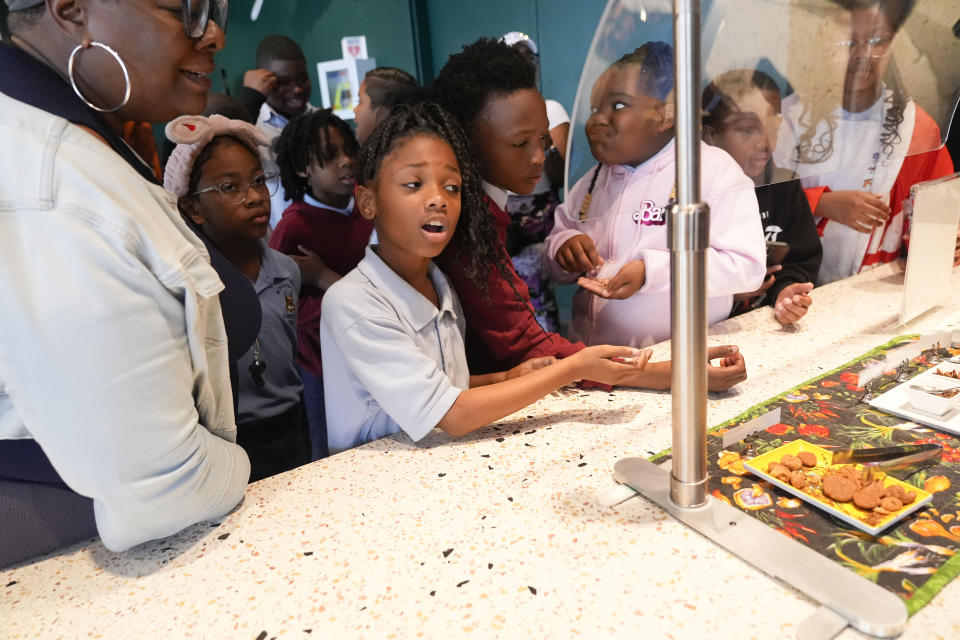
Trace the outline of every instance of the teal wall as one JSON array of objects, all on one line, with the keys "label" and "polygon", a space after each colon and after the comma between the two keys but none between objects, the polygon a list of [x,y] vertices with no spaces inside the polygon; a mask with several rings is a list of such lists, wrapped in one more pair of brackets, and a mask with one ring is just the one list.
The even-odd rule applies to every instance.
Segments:
[{"label": "teal wall", "polygon": [[[226,71],[230,88],[234,91],[241,85],[243,72],[253,66],[256,44],[265,35],[280,33],[290,36],[302,45],[314,77],[313,63],[340,57],[340,37],[347,35],[367,35],[368,56],[376,58],[379,65],[395,66],[411,72],[423,82],[429,82],[451,54],[481,36],[495,37],[512,30],[521,30],[531,35],[541,48],[542,90],[545,96],[558,100],[569,110],[572,106],[580,70],[588,50],[594,29],[605,5],[605,0],[486,0],[465,4],[454,0],[265,0],[259,19],[253,23],[249,16],[254,0],[233,0],[226,47],[217,57],[218,64]],[[214,80],[214,90],[222,91],[221,80],[218,75]]]},{"label": "teal wall", "polygon": [[[227,71],[230,88],[235,91],[241,85],[243,73],[254,66],[256,45],[262,37],[276,33],[287,35],[297,41],[304,50],[316,91],[317,78],[314,64],[319,61],[341,58],[340,38],[349,35],[367,35],[368,56],[376,58],[379,65],[394,66],[414,72],[417,68],[415,39],[410,0],[265,0],[258,21],[252,22],[249,17],[254,0],[234,0],[231,4],[226,48],[217,56],[218,65]],[[214,80],[214,90],[222,91],[220,78]],[[319,105],[319,96],[314,92],[314,103]]]},{"label": "teal wall", "polygon": [[541,66],[541,89],[544,96],[561,102],[568,111],[572,108],[580,73],[596,27],[606,4],[606,0],[487,0],[471,3],[461,3],[448,0],[425,0],[429,21],[430,37],[429,52],[434,69],[439,70],[450,54],[460,51],[463,46],[482,36],[497,37],[508,31],[524,31],[536,41],[540,50]]}]

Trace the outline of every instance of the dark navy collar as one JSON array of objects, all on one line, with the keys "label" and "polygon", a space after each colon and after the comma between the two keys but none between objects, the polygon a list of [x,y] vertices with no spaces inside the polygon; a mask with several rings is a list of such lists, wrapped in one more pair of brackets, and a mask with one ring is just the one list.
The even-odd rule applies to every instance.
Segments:
[{"label": "dark navy collar", "polygon": [[0,92],[14,99],[65,119],[75,124],[82,125],[96,132],[144,178],[155,184],[159,184],[152,170],[122,139],[97,112],[85,105],[73,91],[70,85],[52,69],[9,42],[4,40],[0,45]]}]

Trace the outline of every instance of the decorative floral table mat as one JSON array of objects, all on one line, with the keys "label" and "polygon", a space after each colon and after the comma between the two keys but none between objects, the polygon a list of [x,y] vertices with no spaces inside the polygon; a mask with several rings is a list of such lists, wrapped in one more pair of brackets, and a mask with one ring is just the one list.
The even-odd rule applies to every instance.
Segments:
[{"label": "decorative floral table mat", "polygon": [[[901,336],[836,369],[762,403],[708,432],[707,440],[709,491],[714,497],[744,511],[790,537],[875,582],[903,598],[911,615],[928,603],[946,584],[960,573],[960,459],[960,440],[955,436],[881,412],[862,401],[865,390],[858,387],[858,372],[885,361],[884,353],[910,342],[911,336]],[[779,407],[781,421],[747,438],[756,456],[798,438],[829,448],[885,447],[900,444],[939,443],[943,448],[941,464],[922,469],[905,480],[934,494],[929,506],[872,538],[749,473],[743,466],[742,444],[722,447],[723,433]],[[868,385],[875,393],[931,367],[942,358],[960,353],[957,349],[926,350],[896,370],[889,370]],[[670,449],[651,458],[662,463],[671,456]]]}]

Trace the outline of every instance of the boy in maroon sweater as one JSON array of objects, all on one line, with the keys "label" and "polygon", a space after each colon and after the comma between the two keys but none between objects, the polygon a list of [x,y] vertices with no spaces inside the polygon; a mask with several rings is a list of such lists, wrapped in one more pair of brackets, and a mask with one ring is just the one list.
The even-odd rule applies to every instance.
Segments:
[{"label": "boy in maroon sweater", "polygon": [[319,327],[323,294],[326,289],[358,265],[363,256],[373,228],[372,222],[361,217],[352,196],[355,184],[354,169],[358,146],[350,127],[327,108],[295,118],[285,127],[276,144],[277,161],[286,198],[293,202],[285,211],[270,237],[270,247],[294,258],[301,268],[302,284],[297,322],[298,340],[297,362],[303,379],[305,403],[314,459],[328,456]]}]

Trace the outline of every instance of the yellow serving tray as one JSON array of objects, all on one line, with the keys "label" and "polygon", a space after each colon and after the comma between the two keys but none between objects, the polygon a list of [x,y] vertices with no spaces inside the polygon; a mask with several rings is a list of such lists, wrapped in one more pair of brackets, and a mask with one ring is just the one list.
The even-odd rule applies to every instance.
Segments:
[{"label": "yellow serving tray", "polygon": [[822,494],[819,487],[811,489],[812,493],[798,489],[768,474],[766,470],[771,462],[779,462],[782,457],[788,454],[795,455],[802,451],[812,452],[818,458],[816,467],[808,468],[804,471],[822,473],[831,466],[832,452],[801,439],[797,439],[766,453],[744,461],[744,467],[756,475],[812,505],[824,510],[841,520],[865,532],[875,536],[885,529],[931,502],[932,494],[888,475],[884,480],[885,487],[897,483],[906,490],[914,492],[917,496],[915,501],[888,515],[882,517],[878,525],[872,527],[861,519],[867,514],[851,502],[845,503],[838,502]]}]

